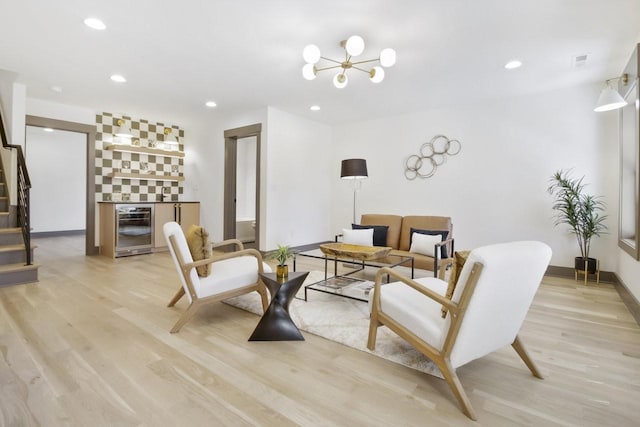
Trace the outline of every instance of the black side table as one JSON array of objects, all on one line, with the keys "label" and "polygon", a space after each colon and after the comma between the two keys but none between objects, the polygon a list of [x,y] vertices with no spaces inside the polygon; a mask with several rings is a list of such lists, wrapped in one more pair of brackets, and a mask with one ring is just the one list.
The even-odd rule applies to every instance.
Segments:
[{"label": "black side table", "polygon": [[248,341],[280,341],[305,340],[297,327],[292,320],[288,311],[290,303],[309,273],[310,272],[291,272],[287,277],[279,279],[275,273],[264,273],[259,275],[267,287],[271,295],[271,301],[266,311]]}]

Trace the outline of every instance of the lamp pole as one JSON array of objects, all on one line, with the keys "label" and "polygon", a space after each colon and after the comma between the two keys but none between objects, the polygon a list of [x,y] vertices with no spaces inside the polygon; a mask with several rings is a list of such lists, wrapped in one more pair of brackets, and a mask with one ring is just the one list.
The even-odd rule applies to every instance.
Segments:
[{"label": "lamp pole", "polygon": [[361,187],[361,180],[368,177],[367,165],[365,159],[344,159],[341,164],[341,179],[351,179],[353,182],[353,223],[356,224],[356,193]]},{"label": "lamp pole", "polygon": [[353,217],[352,224],[356,224],[356,203],[357,193],[361,188],[362,184],[361,179],[353,179]]}]

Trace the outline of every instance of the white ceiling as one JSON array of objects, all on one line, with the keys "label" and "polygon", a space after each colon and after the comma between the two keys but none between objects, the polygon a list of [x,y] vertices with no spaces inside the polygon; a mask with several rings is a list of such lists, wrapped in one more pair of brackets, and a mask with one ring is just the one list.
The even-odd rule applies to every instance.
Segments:
[{"label": "white ceiling", "polygon": [[[601,82],[620,73],[640,36],[640,0],[322,0],[111,0],[0,0],[0,68],[18,73],[17,81],[27,85],[27,96],[118,113],[175,118],[176,122],[194,116],[220,114],[270,106],[332,124],[409,112]],[[360,34],[367,43],[363,57],[376,57],[382,48],[391,47],[397,51],[397,65],[387,70],[385,81],[373,85],[363,73],[352,72],[348,87],[339,91],[331,84],[332,72],[323,72],[313,82],[302,79],[302,47],[313,42],[326,56],[341,58],[339,41],[353,34]],[[85,17],[98,17],[108,25],[105,31],[93,31],[82,24]],[[586,66],[572,68],[572,56],[589,53]],[[509,71],[502,66],[515,57],[525,62],[520,69]],[[128,83],[116,84],[108,79],[114,72],[126,76]],[[213,99],[219,107],[207,111],[204,101]],[[321,112],[308,111],[313,103],[322,106]],[[63,88],[61,94],[49,90],[52,85]]]}]

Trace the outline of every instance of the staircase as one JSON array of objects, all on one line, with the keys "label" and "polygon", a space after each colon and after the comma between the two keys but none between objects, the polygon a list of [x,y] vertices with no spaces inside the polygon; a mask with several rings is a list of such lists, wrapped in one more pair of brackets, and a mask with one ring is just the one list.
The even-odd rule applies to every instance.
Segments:
[{"label": "staircase", "polygon": [[[25,283],[34,282],[38,280],[38,265],[34,264],[26,265],[26,249],[21,228],[11,226],[10,221],[6,183],[1,181],[0,186],[0,287]],[[31,256],[35,246],[31,244]],[[1,177],[4,178],[3,172]]]},{"label": "staircase", "polygon": [[29,195],[30,183],[21,147],[8,144],[3,118],[0,111],[0,137],[2,141],[2,149],[17,150],[17,165],[16,180],[18,197],[16,215],[12,214],[9,199],[9,191],[4,170],[0,170],[0,287],[33,282],[38,281],[38,266],[32,262],[35,246],[31,244],[29,204]]}]

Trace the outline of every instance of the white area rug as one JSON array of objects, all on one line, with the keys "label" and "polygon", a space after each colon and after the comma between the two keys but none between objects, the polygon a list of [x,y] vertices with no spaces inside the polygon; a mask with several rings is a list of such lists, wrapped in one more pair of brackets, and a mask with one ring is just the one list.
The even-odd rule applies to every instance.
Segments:
[{"label": "white area rug", "polygon": [[[383,326],[378,329],[376,348],[373,352],[366,348],[369,324],[369,311],[367,303],[316,291],[308,290],[308,301],[293,299],[289,310],[292,318],[296,325],[302,330],[342,344],[441,378],[443,377],[435,364],[402,339]],[[247,294],[223,301],[228,304],[262,316],[262,310],[258,293]],[[325,276],[322,272],[312,270],[298,293],[298,297],[303,298],[305,285],[319,281]]]}]

